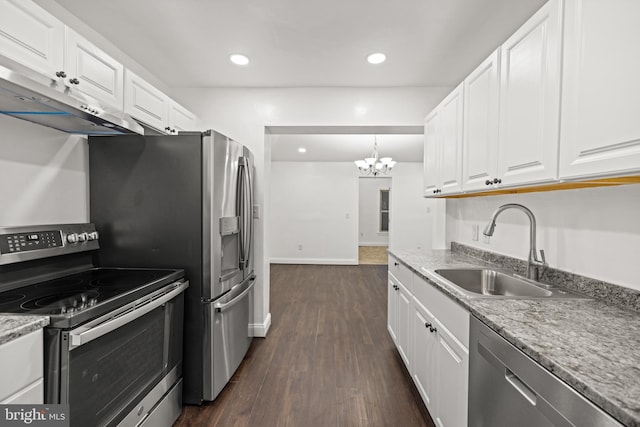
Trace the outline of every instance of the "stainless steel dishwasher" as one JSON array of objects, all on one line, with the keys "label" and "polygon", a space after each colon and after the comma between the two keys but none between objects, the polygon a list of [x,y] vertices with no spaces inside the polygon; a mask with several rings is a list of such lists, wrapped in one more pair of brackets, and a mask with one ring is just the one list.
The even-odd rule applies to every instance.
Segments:
[{"label": "stainless steel dishwasher", "polygon": [[471,317],[469,352],[469,396],[468,427],[534,427],[557,426],[595,427],[622,426],[621,424],[507,341],[474,317]]}]

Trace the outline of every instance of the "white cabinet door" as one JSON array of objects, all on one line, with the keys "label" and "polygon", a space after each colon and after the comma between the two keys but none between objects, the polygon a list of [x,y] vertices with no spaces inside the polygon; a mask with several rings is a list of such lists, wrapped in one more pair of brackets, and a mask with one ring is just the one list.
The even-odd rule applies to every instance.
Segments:
[{"label": "white cabinet door", "polygon": [[394,343],[398,346],[397,327],[397,299],[398,297],[396,279],[390,274],[388,274],[388,298],[387,303],[388,307],[387,318],[387,325],[389,333]]},{"label": "white cabinet door", "polygon": [[501,47],[500,103],[498,165],[498,173],[504,186],[557,180],[561,65],[561,56],[562,4],[560,0],[550,0],[538,12],[521,27]]},{"label": "white cabinet door", "polygon": [[398,281],[398,291],[396,311],[397,321],[397,347],[400,354],[405,363],[408,371],[411,372],[411,355],[413,333],[411,333],[412,329],[413,296],[403,284]]},{"label": "white cabinet door", "polygon": [[195,115],[174,101],[172,99],[169,103],[168,122],[170,129],[169,133],[174,134],[183,131],[196,131],[197,119]]},{"label": "white cabinet door", "polygon": [[435,422],[440,427],[458,427],[467,425],[468,399],[468,362],[469,358],[468,349],[460,343],[437,321],[437,354],[438,368],[436,414]]},{"label": "white cabinet door", "polygon": [[438,120],[439,120],[438,110],[434,110],[426,119],[425,124],[424,155],[424,196],[427,197],[436,195],[440,184],[440,173],[439,169],[440,165],[439,150]]},{"label": "white cabinet door", "polygon": [[53,79],[56,79],[55,72],[63,70],[64,24],[46,11],[30,1],[18,0],[1,0],[0,5],[0,54],[29,68]]},{"label": "white cabinet door", "polygon": [[[25,397],[18,397],[26,391],[30,399],[39,400],[31,403],[38,403],[42,402],[42,394],[39,395],[39,399],[35,396],[31,386],[43,379],[43,333],[42,328],[1,345],[0,346],[0,379],[0,402],[17,399],[21,402],[25,402]],[[42,391],[42,386],[37,390]]]},{"label": "white cabinet door", "polygon": [[439,134],[440,132],[441,158],[440,172],[441,186],[441,194],[449,194],[458,192],[462,189],[461,180],[463,125],[463,84],[461,84],[449,94],[441,104]]},{"label": "white cabinet door", "polygon": [[464,191],[494,188],[498,181],[494,185],[493,180],[497,178],[499,81],[499,61],[500,49],[497,49],[470,74],[464,81],[464,118],[463,155],[463,172],[462,185]]},{"label": "white cabinet door", "polygon": [[82,92],[102,102],[121,110],[123,109],[124,85],[124,66],[67,26],[65,42],[65,69],[67,76],[66,82],[73,90]]},{"label": "white cabinet door", "polygon": [[419,302],[414,297],[413,326],[413,355],[412,359],[413,363],[412,376],[419,392],[428,410],[434,415],[436,411],[435,402],[437,398],[436,391],[437,367],[437,335],[430,329],[434,327],[435,321],[431,313]]},{"label": "white cabinet door", "polygon": [[560,178],[573,178],[612,174],[623,174],[640,171],[640,121],[638,117],[640,110],[640,27],[637,22],[640,15],[640,1],[628,0],[565,0],[565,36],[560,157]]},{"label": "white cabinet door", "polygon": [[146,124],[156,129],[164,132],[168,132],[168,110],[169,98],[162,92],[129,70],[126,70],[125,77],[125,87],[124,112]]}]

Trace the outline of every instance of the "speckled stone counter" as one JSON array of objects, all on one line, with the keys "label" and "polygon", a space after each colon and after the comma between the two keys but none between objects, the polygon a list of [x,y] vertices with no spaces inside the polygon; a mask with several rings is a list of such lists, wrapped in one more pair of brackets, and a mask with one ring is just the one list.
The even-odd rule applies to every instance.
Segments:
[{"label": "speckled stone counter", "polygon": [[42,328],[49,324],[49,318],[46,316],[24,315],[16,315],[0,314],[0,345],[11,341],[32,332]]},{"label": "speckled stone counter", "polygon": [[495,299],[470,299],[443,281],[439,281],[433,270],[438,268],[496,266],[476,258],[450,251],[394,251],[389,252],[418,275],[465,307],[474,315],[514,345],[567,383],[590,400],[627,426],[640,426],[640,340],[640,313],[596,300]]}]

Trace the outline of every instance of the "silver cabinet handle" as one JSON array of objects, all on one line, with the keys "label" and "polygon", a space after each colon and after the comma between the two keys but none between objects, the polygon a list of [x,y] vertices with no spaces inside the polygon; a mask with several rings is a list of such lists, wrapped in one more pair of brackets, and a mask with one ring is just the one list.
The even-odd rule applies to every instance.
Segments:
[{"label": "silver cabinet handle", "polygon": [[230,301],[225,303],[214,303],[213,307],[217,312],[221,313],[229,309],[234,305],[240,301],[247,293],[251,291],[255,283],[255,277],[252,277],[249,279],[250,283],[246,289],[244,290]]},{"label": "silver cabinet handle", "polygon": [[[69,349],[72,350],[104,335],[130,322],[139,318],[164,304],[181,293],[189,286],[189,282],[185,280],[172,290],[157,298],[151,300],[138,308],[135,308],[127,312],[130,307],[135,307],[139,302],[139,300],[127,305],[119,310],[123,310],[124,314],[110,313],[107,319],[101,318],[80,327],[69,332],[70,342]],[[149,298],[147,296],[141,299]]]}]

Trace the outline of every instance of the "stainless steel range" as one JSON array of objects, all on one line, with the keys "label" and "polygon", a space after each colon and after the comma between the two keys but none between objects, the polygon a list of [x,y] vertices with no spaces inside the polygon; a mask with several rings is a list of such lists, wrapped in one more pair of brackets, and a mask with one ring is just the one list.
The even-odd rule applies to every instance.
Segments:
[{"label": "stainless steel range", "polygon": [[108,426],[123,425],[170,426],[180,413],[182,397],[182,346],[184,291],[188,286],[182,269],[95,268],[91,257],[99,247],[99,237],[93,224],[70,224],[0,228],[0,313],[42,314],[50,317],[50,325],[44,330],[45,358],[45,403],[69,403],[71,426]]}]

